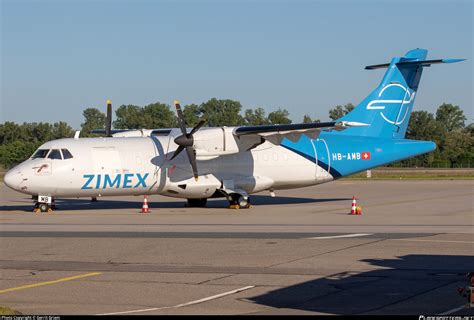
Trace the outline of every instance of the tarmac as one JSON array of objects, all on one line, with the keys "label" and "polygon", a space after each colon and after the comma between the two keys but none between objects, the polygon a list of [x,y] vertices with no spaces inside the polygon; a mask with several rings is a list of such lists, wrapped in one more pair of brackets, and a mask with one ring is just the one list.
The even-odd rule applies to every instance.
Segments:
[{"label": "tarmac", "polygon": [[[274,199],[267,192],[251,196],[252,209],[226,209],[227,201],[217,199],[209,201],[207,208],[187,208],[184,201],[154,195],[148,197],[151,213],[140,213],[143,197],[111,197],[92,202],[87,199],[58,199],[58,209],[52,213],[33,214],[31,198],[11,190],[2,184],[0,188],[0,306],[6,306],[27,314],[127,314],[136,315],[159,314],[272,314],[359,314],[474,315],[474,308],[465,308],[465,299],[459,295],[457,289],[468,285],[467,273],[474,271],[474,180],[440,181],[361,181],[342,180],[318,186],[278,192]],[[362,216],[349,215],[354,194],[363,210]]]}]

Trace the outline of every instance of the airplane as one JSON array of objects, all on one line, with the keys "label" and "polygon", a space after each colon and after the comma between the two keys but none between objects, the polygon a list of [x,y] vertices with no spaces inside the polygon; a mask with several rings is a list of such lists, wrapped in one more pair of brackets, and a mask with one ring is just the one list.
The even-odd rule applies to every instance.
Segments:
[{"label": "airplane", "polygon": [[107,103],[106,137],[80,138],[76,132],[76,137],[50,141],[40,146],[30,158],[8,171],[4,178],[5,185],[17,191],[33,196],[36,201],[34,209],[37,213],[50,211],[55,198],[66,197],[91,197],[159,194],[164,196],[187,199],[189,207],[205,207],[208,198],[225,197],[232,208],[250,208],[250,194],[268,190],[273,197],[275,190],[298,188],[330,182],[356,173],[435,150],[436,144],[430,141],[419,141],[404,139],[423,69],[434,64],[459,62],[465,59],[448,59],[426,60],[428,51],[424,49],[415,49],[407,52],[403,57],[395,57],[389,63],[367,66],[366,70],[387,69],[381,82],[368,96],[351,111],[336,121],[317,123],[226,127],[203,127],[205,120],[201,120],[193,129],[187,128],[179,101],[174,101],[179,128],[128,130],[111,130],[111,102]]}]

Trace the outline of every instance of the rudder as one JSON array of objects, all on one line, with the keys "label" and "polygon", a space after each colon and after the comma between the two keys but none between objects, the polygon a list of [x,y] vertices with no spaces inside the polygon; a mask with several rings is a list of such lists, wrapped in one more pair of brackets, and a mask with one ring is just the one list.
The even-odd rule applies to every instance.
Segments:
[{"label": "rudder", "polygon": [[426,49],[415,49],[406,53],[405,57],[394,57],[390,63],[370,66],[365,68],[369,70],[383,68],[388,68],[379,86],[372,92],[352,111],[337,121],[346,121],[367,123],[370,126],[349,128],[339,133],[347,135],[366,136],[399,139],[403,139],[405,135],[410,117],[413,107],[416,94],[424,67],[429,66],[435,63],[445,63],[462,61],[459,59],[425,60],[428,52]]}]

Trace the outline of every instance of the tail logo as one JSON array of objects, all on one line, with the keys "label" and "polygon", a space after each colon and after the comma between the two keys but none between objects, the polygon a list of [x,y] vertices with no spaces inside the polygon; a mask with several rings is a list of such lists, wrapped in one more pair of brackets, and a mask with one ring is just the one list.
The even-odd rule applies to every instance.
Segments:
[{"label": "tail logo", "polygon": [[[381,89],[378,95],[379,99],[383,95],[386,89],[393,88],[389,90],[385,93],[386,96],[395,97],[404,97],[401,99],[389,99],[373,100],[368,103],[366,109],[369,110],[385,110],[386,105],[399,106],[401,107],[395,119],[393,120],[388,119],[386,115],[381,111],[380,112],[381,117],[387,122],[391,124],[398,125],[404,122],[409,112],[410,105],[413,101],[416,92],[404,87],[400,84],[396,83],[392,83],[387,85]],[[400,89],[403,90],[400,93]]]}]

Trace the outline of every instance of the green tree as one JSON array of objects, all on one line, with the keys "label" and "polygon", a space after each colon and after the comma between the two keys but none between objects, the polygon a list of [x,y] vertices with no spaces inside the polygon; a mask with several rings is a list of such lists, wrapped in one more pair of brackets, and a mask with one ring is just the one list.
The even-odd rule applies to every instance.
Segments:
[{"label": "green tree", "polygon": [[74,135],[74,130],[65,122],[59,121],[61,122],[55,123],[53,124],[52,129],[52,134],[51,132],[52,139],[72,138]]},{"label": "green tree", "polygon": [[113,123],[114,127],[118,129],[140,129],[145,128],[145,125],[143,117],[143,110],[141,107],[134,105],[121,105],[116,111],[116,119]]},{"label": "green tree", "polygon": [[446,158],[450,161],[453,168],[457,166],[460,162],[471,162],[474,158],[474,139],[472,135],[466,130],[455,130],[447,133],[446,137],[445,154]]},{"label": "green tree", "polygon": [[437,148],[434,152],[418,156],[418,157],[402,161],[403,165],[409,165],[415,162],[423,166],[430,166],[436,159],[440,159],[445,140],[446,133],[442,126],[436,121],[433,114],[426,111],[414,111],[411,116],[407,129],[406,138],[416,140],[435,141]]},{"label": "green tree", "polygon": [[446,131],[450,132],[454,130],[458,130],[464,128],[466,118],[463,111],[459,106],[450,104],[443,103],[441,106],[439,106],[436,112],[436,120],[443,125]]},{"label": "green tree", "polygon": [[319,123],[322,122],[318,119],[314,119],[313,121],[309,115],[305,114],[303,118],[303,123]]},{"label": "green tree", "polygon": [[260,107],[255,109],[256,110],[250,109],[245,110],[244,117],[246,126],[247,125],[264,125],[269,124],[269,120],[266,118],[264,109]]},{"label": "green tree", "polygon": [[444,128],[442,126],[439,122],[435,120],[433,114],[426,111],[414,111],[411,116],[407,129],[406,136],[407,139],[420,140],[428,140],[435,141],[439,147],[444,142],[445,134]]},{"label": "green tree", "polygon": [[81,136],[85,137],[93,135],[90,132],[95,129],[105,129],[106,115],[98,109],[96,108],[88,108],[83,111],[84,123],[81,124]]},{"label": "green tree", "polygon": [[17,140],[7,144],[0,145],[0,162],[4,168],[9,168],[15,165],[20,163],[30,157],[34,151],[38,148],[39,144],[38,143],[22,141],[23,140]]},{"label": "green tree", "polygon": [[189,105],[185,105],[183,110],[183,114],[185,118],[187,126],[189,127],[193,127],[199,123],[201,115],[201,112],[198,104],[190,104]]},{"label": "green tree", "polygon": [[141,116],[143,128],[153,129],[154,128],[170,128],[176,126],[176,117],[174,112],[172,112],[169,105],[157,102],[143,107],[142,116]]},{"label": "green tree", "polygon": [[21,135],[22,133],[19,125],[13,122],[8,122],[8,121],[0,125],[0,145],[2,145],[10,143],[19,139],[21,139]]},{"label": "green tree", "polygon": [[355,108],[353,104],[352,103],[348,103],[343,106],[342,105],[338,105],[332,109],[329,110],[329,116],[332,120],[336,120],[342,117],[353,110]]},{"label": "green tree", "polygon": [[45,123],[39,122],[41,123],[24,123],[23,126],[25,129],[27,133],[25,134],[29,137],[31,137],[32,141],[40,143],[44,143],[45,142],[53,139],[52,134],[52,125],[49,123]]},{"label": "green tree", "polygon": [[286,109],[282,109],[280,108],[277,110],[269,113],[268,117],[268,121],[272,124],[291,124],[292,122],[290,118],[289,120],[289,113]]},{"label": "green tree", "polygon": [[466,126],[465,130],[472,136],[474,136],[474,123],[469,124],[468,126]]},{"label": "green tree", "polygon": [[228,99],[219,99],[213,98],[206,102],[202,103],[199,107],[200,115],[206,119],[208,126],[238,126],[244,124],[244,118],[240,114],[242,107],[239,101],[232,100]]}]

